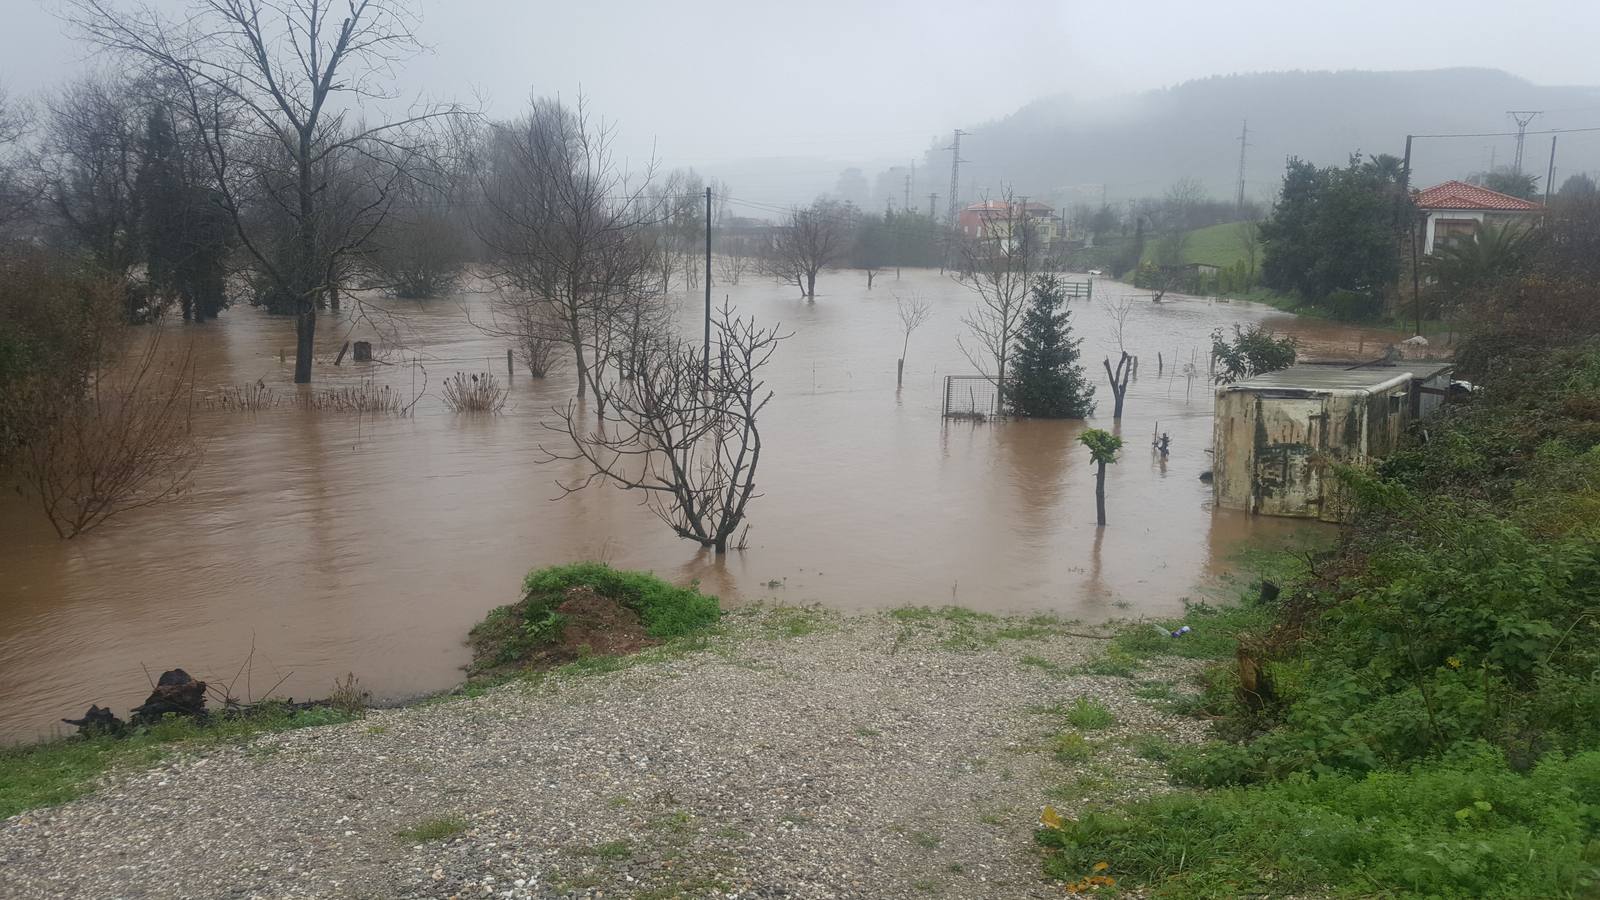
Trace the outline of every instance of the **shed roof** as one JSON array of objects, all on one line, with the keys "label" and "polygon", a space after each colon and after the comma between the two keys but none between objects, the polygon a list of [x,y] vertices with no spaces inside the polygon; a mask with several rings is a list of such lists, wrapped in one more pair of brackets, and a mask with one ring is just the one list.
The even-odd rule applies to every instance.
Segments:
[{"label": "shed roof", "polygon": [[1390,366],[1367,366],[1352,369],[1349,365],[1301,364],[1276,372],[1255,376],[1224,388],[1229,391],[1307,391],[1323,393],[1354,392],[1378,392],[1413,379],[1427,379],[1454,367],[1452,363],[1427,362],[1403,363]]}]

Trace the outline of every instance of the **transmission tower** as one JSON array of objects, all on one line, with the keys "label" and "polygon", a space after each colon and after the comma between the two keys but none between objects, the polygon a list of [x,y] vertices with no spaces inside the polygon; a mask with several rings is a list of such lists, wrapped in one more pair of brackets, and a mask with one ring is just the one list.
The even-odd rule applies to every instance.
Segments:
[{"label": "transmission tower", "polygon": [[954,227],[957,222],[958,213],[959,167],[963,161],[960,156],[960,145],[961,137],[967,133],[957,128],[954,132],[953,142],[951,146],[944,149],[952,151],[951,183],[948,198],[948,224]]},{"label": "transmission tower", "polygon": [[1512,110],[1506,113],[1515,120],[1518,126],[1513,167],[1514,172],[1519,175],[1522,173],[1523,154],[1525,134],[1528,125],[1534,118],[1542,113],[1542,111]]},{"label": "transmission tower", "polygon": [[928,195],[928,216],[931,220],[936,213],[936,202],[939,195],[937,192],[930,192]]},{"label": "transmission tower", "polygon": [[1248,123],[1245,119],[1238,141],[1240,145],[1237,181],[1236,207],[1243,209],[1245,202],[1246,149],[1249,145],[1248,140]]}]

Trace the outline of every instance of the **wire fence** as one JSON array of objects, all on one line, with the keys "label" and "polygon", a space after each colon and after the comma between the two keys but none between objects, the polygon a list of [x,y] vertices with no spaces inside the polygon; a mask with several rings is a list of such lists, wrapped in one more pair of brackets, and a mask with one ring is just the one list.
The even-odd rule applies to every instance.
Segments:
[{"label": "wire fence", "polygon": [[986,419],[1001,415],[999,391],[992,378],[980,375],[946,375],[942,413],[945,418]]}]

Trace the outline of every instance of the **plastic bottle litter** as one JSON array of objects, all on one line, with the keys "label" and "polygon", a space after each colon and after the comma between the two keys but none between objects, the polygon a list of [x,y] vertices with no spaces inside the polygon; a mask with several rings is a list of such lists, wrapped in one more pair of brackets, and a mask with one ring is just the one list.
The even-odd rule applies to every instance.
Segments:
[{"label": "plastic bottle litter", "polygon": [[1170,637],[1174,638],[1178,638],[1191,632],[1191,627],[1187,625],[1183,625],[1178,629],[1170,632]]}]

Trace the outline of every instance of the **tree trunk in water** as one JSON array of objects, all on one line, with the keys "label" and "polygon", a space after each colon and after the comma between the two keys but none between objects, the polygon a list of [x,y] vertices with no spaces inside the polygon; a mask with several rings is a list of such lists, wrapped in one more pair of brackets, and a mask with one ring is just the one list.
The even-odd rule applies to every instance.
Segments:
[{"label": "tree trunk in water", "polygon": [[294,384],[304,384],[311,382],[316,312],[315,305],[308,300],[302,300],[296,323],[296,356],[294,378]]},{"label": "tree trunk in water", "polygon": [[1114,419],[1119,419],[1123,416],[1123,411],[1125,392],[1125,388],[1118,390],[1114,389]]},{"label": "tree trunk in water", "polygon": [[805,292],[805,296],[809,299],[814,299],[814,289],[816,277],[816,272],[807,272],[807,284]]},{"label": "tree trunk in water", "polygon": [[1102,462],[1098,464],[1096,479],[1096,493],[1097,525],[1102,527],[1106,524],[1105,497],[1105,480],[1106,464]]},{"label": "tree trunk in water", "polygon": [[903,374],[904,362],[903,358],[897,359],[897,390],[903,386]]}]

